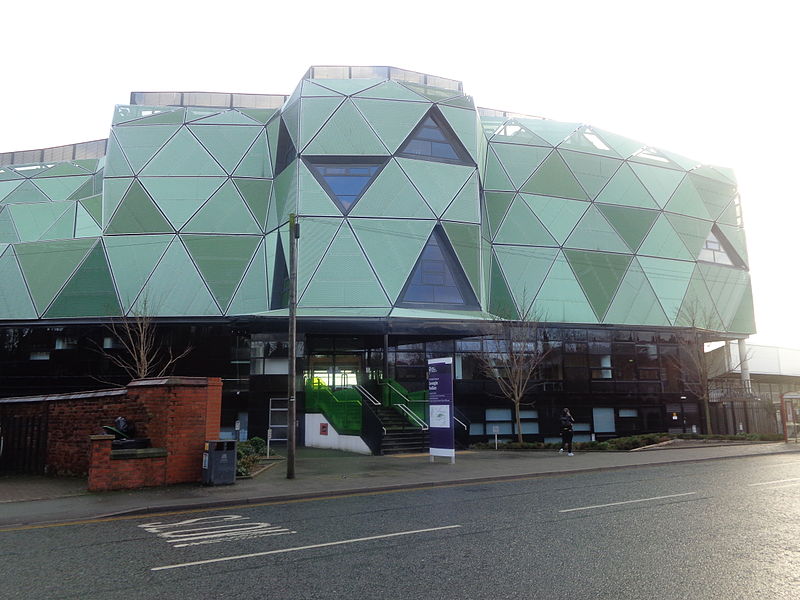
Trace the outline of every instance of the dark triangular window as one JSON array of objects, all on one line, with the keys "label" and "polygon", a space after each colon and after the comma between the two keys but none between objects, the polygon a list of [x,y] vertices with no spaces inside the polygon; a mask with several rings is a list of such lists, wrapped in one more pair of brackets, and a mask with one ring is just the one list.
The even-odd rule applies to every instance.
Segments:
[{"label": "dark triangular window", "polygon": [[288,307],[289,303],[289,288],[290,284],[289,277],[289,273],[281,240],[280,235],[277,240],[272,277],[272,284],[270,300],[270,309],[275,310]]},{"label": "dark triangular window", "polygon": [[466,310],[476,310],[480,307],[478,301],[468,282],[467,278],[441,228],[437,226],[433,231],[407,281],[398,299],[397,306],[411,308],[446,308]]},{"label": "dark triangular window", "polygon": [[388,161],[388,157],[303,157],[304,161],[314,176],[331,198],[336,202],[343,214],[348,213],[374,180]]},{"label": "dark triangular window", "polygon": [[713,263],[744,268],[745,266],[744,262],[716,225],[715,225],[709,233],[703,247],[702,247],[698,256],[698,260]]},{"label": "dark triangular window", "polygon": [[473,160],[439,110],[434,105],[399,149],[398,155],[404,157],[467,165],[475,165]]},{"label": "dark triangular window", "polygon": [[280,119],[275,161],[275,176],[279,175],[282,171],[286,169],[297,156],[297,152],[287,128],[284,123],[283,119]]}]

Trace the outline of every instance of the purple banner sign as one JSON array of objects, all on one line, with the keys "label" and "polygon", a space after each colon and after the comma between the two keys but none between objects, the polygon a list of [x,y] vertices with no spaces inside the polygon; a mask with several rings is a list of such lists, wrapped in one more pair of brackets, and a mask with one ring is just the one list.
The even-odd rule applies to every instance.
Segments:
[{"label": "purple banner sign", "polygon": [[454,437],[453,389],[453,357],[428,359],[429,422],[430,430],[430,460],[433,461],[435,456],[451,457],[451,462],[455,462]]}]

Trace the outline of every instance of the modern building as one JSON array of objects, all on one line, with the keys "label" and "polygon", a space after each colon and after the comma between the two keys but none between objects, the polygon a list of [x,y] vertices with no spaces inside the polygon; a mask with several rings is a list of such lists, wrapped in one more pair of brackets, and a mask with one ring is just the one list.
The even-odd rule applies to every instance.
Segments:
[{"label": "modern building", "polygon": [[290,96],[191,92],[137,92],[115,109],[108,139],[62,147],[0,154],[0,396],[80,390],[125,379],[109,357],[122,351],[106,325],[125,316],[151,315],[172,350],[193,349],[177,366],[179,374],[224,377],[224,426],[237,420],[254,435],[266,433],[270,400],[287,395],[288,216],[296,213],[299,224],[297,283],[300,350],[299,370],[309,384],[298,408],[342,433],[363,434],[367,417],[334,415],[345,404],[363,406],[366,392],[387,404],[403,403],[422,416],[427,357],[454,356],[457,415],[473,441],[495,432],[512,435],[512,409],[477,367],[476,353],[503,351],[489,333],[493,321],[518,318],[530,306],[543,325],[538,338],[550,351],[523,410],[522,430],[530,440],[556,435],[556,414],[569,405],[578,419],[576,439],[668,429],[677,410],[688,425],[702,428],[701,405],[687,384],[698,379],[691,357],[702,329],[702,340],[741,340],[755,331],[746,244],[735,177],[731,172],[591,126],[476,107],[458,81],[389,67],[311,67]]}]

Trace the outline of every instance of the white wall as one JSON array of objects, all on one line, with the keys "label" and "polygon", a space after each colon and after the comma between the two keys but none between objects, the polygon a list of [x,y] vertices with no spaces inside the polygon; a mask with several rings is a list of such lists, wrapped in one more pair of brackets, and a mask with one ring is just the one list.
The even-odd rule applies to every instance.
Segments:
[{"label": "white wall", "polygon": [[[305,415],[305,446],[310,447],[333,449],[363,454],[371,454],[371,450],[359,436],[347,435],[339,435],[334,428],[322,414],[311,413]],[[328,435],[320,435],[320,424],[328,424]]]}]

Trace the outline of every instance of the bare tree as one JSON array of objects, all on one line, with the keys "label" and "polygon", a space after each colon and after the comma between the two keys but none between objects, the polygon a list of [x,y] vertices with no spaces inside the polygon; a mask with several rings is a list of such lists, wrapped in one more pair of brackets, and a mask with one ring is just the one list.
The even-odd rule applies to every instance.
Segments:
[{"label": "bare tree", "polygon": [[193,348],[189,345],[178,353],[170,344],[164,345],[152,313],[151,304],[145,296],[131,312],[128,316],[113,319],[105,326],[114,339],[121,347],[121,352],[115,352],[110,349],[99,347],[99,352],[111,362],[122,369],[133,379],[164,376],[173,368],[176,362],[190,353]]},{"label": "bare tree", "polygon": [[[523,439],[521,427],[520,408],[526,395],[531,391],[539,368],[551,350],[546,347],[538,335],[541,325],[531,303],[522,313],[518,319],[497,321],[488,332],[497,343],[497,352],[486,352],[475,354],[477,364],[482,373],[490,380],[497,384],[501,395],[509,400],[514,405],[517,440],[521,443]],[[533,407],[534,402],[527,403]]]}]

